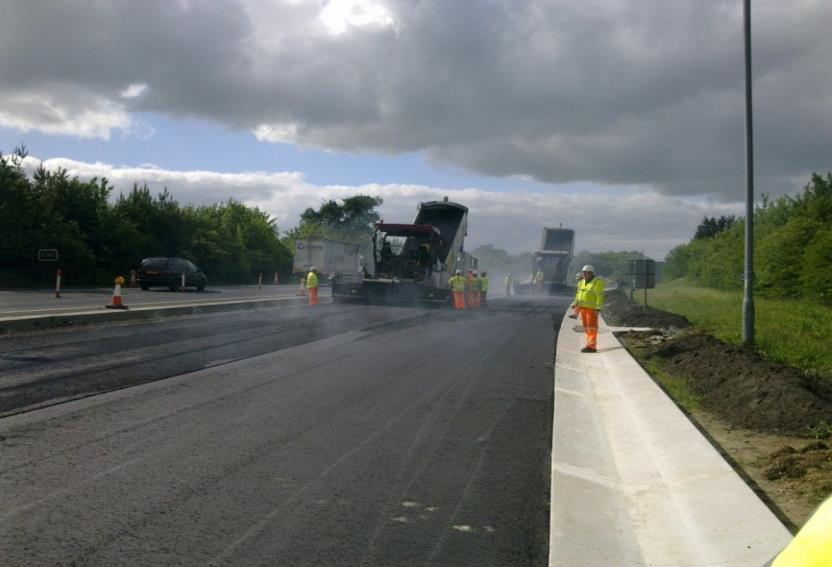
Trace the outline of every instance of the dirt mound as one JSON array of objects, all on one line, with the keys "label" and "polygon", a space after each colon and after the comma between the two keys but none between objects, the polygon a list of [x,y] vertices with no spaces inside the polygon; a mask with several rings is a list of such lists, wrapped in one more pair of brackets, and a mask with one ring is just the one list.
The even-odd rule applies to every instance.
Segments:
[{"label": "dirt mound", "polygon": [[663,311],[650,307],[644,307],[631,302],[627,293],[622,290],[616,289],[605,293],[605,301],[604,318],[608,323],[616,326],[649,327],[659,329],[687,329],[691,324],[685,317]]},{"label": "dirt mound", "polygon": [[813,442],[799,450],[787,445],[780,449],[773,452],[766,457],[761,464],[765,467],[763,473],[768,480],[775,481],[783,481],[788,485],[790,490],[809,495],[819,500],[832,493],[832,449],[824,442]]},{"label": "dirt mound", "polygon": [[643,346],[643,354],[669,372],[684,379],[691,391],[696,394],[704,408],[714,413],[733,426],[774,433],[785,433],[804,436],[817,432],[828,434],[827,430],[832,421],[832,401],[812,389],[812,380],[797,369],[764,359],[752,351],[728,345],[703,332],[688,332],[674,336],[658,336],[654,333],[631,333]]}]

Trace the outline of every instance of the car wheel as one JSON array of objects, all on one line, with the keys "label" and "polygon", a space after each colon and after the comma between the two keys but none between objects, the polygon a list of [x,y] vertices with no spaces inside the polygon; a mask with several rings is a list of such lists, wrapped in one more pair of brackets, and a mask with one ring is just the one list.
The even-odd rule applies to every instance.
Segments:
[{"label": "car wheel", "polygon": [[142,285],[140,286],[143,291],[145,291],[149,290],[150,286],[146,285]]},{"label": "car wheel", "polygon": [[206,285],[204,282],[202,283],[197,284],[196,289],[201,292],[205,290]]}]

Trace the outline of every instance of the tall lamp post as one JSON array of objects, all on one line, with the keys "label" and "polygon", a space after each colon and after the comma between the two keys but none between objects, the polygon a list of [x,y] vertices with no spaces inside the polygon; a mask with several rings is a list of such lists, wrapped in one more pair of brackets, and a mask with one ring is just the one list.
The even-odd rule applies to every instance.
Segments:
[{"label": "tall lamp post", "polygon": [[746,204],[745,237],[744,287],[743,310],[743,344],[750,345],[754,343],[755,337],[755,312],[753,298],[753,230],[754,197],[753,184],[753,134],[752,109],[751,43],[751,0],[744,0],[743,16],[744,24],[745,80],[745,133],[746,155]]}]

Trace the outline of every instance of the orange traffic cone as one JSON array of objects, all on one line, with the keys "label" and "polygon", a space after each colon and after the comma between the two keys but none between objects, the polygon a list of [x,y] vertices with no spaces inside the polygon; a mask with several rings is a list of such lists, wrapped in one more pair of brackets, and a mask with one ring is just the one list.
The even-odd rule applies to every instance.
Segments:
[{"label": "orange traffic cone", "polygon": [[123,304],[122,300],[121,291],[121,287],[124,283],[124,277],[118,276],[115,280],[115,285],[111,302],[111,304],[105,306],[106,308],[117,309],[121,309],[125,310],[129,308]]}]

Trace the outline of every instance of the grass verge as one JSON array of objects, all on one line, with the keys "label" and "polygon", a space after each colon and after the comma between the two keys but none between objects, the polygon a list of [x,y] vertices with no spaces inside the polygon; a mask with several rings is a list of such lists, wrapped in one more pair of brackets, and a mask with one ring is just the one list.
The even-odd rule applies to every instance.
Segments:
[{"label": "grass verge", "polygon": [[[829,347],[832,342],[832,308],[803,301],[755,298],[755,319],[756,349],[763,357],[790,365],[812,375],[822,377],[828,384],[832,379],[832,351]],[[648,291],[648,305],[660,309],[685,316],[693,325],[726,342],[737,345],[741,345],[742,313],[742,291],[724,291],[695,286],[683,279],[661,284],[655,289]],[[635,294],[636,302],[643,303],[643,292]]]},{"label": "grass verge", "polygon": [[684,409],[689,412],[697,411],[700,407],[700,402],[698,397],[691,390],[684,379],[666,371],[658,364],[647,359],[642,356],[637,356],[637,358],[645,369],[660,385],[673,400]]}]

